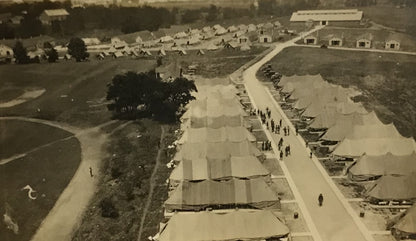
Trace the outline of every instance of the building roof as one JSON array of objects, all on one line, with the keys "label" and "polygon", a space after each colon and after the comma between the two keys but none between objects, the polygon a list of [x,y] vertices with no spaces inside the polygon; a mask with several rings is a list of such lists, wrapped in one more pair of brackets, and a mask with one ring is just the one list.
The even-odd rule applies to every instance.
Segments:
[{"label": "building roof", "polygon": [[48,16],[50,17],[55,16],[67,16],[70,14],[64,9],[50,9],[48,10],[44,10],[44,13]]},{"label": "building roof", "polygon": [[233,178],[252,178],[271,175],[259,161],[255,156],[244,156],[240,157],[232,156],[226,159],[209,159],[205,158],[187,159],[182,160],[172,172],[170,176],[170,180],[177,181],[185,180],[194,181],[211,179],[218,180]]},{"label": "building roof", "polygon": [[363,13],[362,11],[358,11],[357,9],[344,9],[340,10],[307,10],[299,11],[292,13],[292,15],[290,19],[291,22],[302,22],[311,20],[314,21],[359,21],[362,19]]},{"label": "building roof", "polygon": [[268,185],[262,177],[254,179],[246,180],[239,179],[221,180],[223,181],[206,180],[198,182],[193,182],[185,181],[180,183],[165,202],[165,207],[170,210],[201,210],[210,206],[223,205],[249,205],[258,208],[264,208],[279,204],[279,198],[275,192]]},{"label": "building roof", "polygon": [[357,38],[357,41],[362,40],[368,40],[372,41],[373,39],[374,38],[372,33],[365,33],[361,35],[360,34]]},{"label": "building roof", "polygon": [[288,227],[281,222],[271,211],[255,210],[246,210],[241,209],[223,213],[219,213],[210,211],[198,212],[180,212],[173,215],[160,233],[159,241],[179,241],[190,240],[194,241],[217,240],[263,240],[275,237],[275,238],[287,236],[290,233]]}]

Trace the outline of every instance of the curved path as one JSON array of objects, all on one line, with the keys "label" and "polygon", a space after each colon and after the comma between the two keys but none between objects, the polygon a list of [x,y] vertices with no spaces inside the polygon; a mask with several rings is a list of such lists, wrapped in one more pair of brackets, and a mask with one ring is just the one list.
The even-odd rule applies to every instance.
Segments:
[{"label": "curved path", "polygon": [[[105,152],[104,145],[107,141],[108,135],[103,133],[100,129],[104,126],[117,121],[111,121],[95,127],[84,130],[64,124],[45,120],[21,117],[0,117],[0,120],[19,120],[44,124],[65,130],[72,133],[79,140],[81,148],[81,161],[78,168],[67,187],[63,191],[53,207],[41,224],[36,233],[32,238],[32,241],[70,241],[72,237],[72,233],[80,223],[83,214],[86,209],[89,202],[95,192],[98,181],[98,176],[97,176],[101,161],[105,156]],[[91,167],[94,173],[94,177],[90,177],[89,168]]]},{"label": "curved path", "polygon": [[[292,150],[292,155],[284,158],[281,165],[286,167],[300,196],[300,207],[304,206],[310,216],[312,224],[311,226],[316,227],[319,239],[326,241],[373,241],[373,238],[359,218],[330,178],[319,162],[316,157],[310,158],[309,151],[306,147],[304,142],[300,136],[293,135],[294,131],[293,126],[274,99],[268,90],[256,77],[256,73],[262,65],[266,63],[270,60],[286,47],[292,46],[302,37],[298,37],[282,44],[277,44],[273,50],[258,62],[247,69],[243,74],[244,83],[248,94],[255,108],[265,110],[268,106],[272,112],[272,118],[275,120],[283,119],[283,126],[291,126],[292,130],[290,136],[283,137],[285,145],[290,144]],[[269,132],[268,134],[275,147],[281,136]],[[319,207],[317,203],[317,198],[319,193],[323,193],[325,199],[323,207]],[[306,34],[317,30],[321,27],[317,27]]]}]

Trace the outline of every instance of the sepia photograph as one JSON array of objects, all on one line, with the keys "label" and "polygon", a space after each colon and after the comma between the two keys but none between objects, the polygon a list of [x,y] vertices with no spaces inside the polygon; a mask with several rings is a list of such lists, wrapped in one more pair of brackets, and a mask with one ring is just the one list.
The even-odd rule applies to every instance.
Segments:
[{"label": "sepia photograph", "polygon": [[416,239],[416,0],[0,0],[0,241],[411,241]]}]

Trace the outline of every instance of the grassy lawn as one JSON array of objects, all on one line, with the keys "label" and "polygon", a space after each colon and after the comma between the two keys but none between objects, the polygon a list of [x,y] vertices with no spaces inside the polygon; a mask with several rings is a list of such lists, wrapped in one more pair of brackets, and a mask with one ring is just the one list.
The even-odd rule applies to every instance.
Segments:
[{"label": "grassy lawn", "polygon": [[11,156],[24,153],[33,149],[34,148],[68,137],[73,135],[72,134],[61,129],[37,123],[23,121],[17,120],[0,120],[0,144],[1,150],[0,155],[0,159],[11,157]]},{"label": "grassy lawn", "polygon": [[[90,62],[78,63],[71,61],[62,61],[58,63],[50,64],[5,65],[0,66],[0,91],[3,91],[3,86],[20,90],[30,88],[45,88],[46,92],[41,96],[35,99],[13,107],[0,109],[0,116],[25,116],[64,122],[83,127],[96,125],[108,121],[111,117],[110,113],[106,110],[105,100],[107,85],[116,74],[131,70],[134,71],[146,71],[153,67],[156,62],[154,58],[140,59],[123,58],[118,60],[108,59],[101,61],[92,60]],[[39,107],[40,112],[36,111]]]},{"label": "grassy lawn", "polygon": [[[365,18],[368,18],[377,23],[382,25],[400,30],[404,30],[412,26],[416,26],[416,16],[414,8],[396,8],[393,6],[372,6],[368,7],[363,7],[359,10],[363,10]],[[416,36],[416,32],[406,31],[410,34]]]},{"label": "grassy lawn", "polygon": [[[164,57],[163,62],[169,63],[173,63],[177,66],[182,66],[185,72],[189,65],[196,65],[197,67],[195,74],[208,78],[221,77],[227,76],[235,71],[246,63],[253,59],[264,51],[267,48],[261,47],[252,47],[252,49],[247,51],[241,51],[238,49],[233,50],[231,49],[221,49],[213,51],[205,51],[205,55],[199,57],[196,50],[188,51],[186,56],[181,56],[176,53],[169,54],[173,52],[168,52],[168,56]],[[176,74],[180,71],[177,69]]]},{"label": "grassy lawn", "polygon": [[0,90],[0,103],[8,102],[9,101],[16,98],[24,93],[24,89],[12,88],[2,87],[4,88]]},{"label": "grassy lawn", "polygon": [[[19,232],[16,236],[11,230],[7,230],[5,225],[0,225],[0,240],[15,241],[25,241],[30,239],[55,203],[58,198],[71,179],[78,167],[81,158],[80,153],[81,152],[79,143],[77,139],[73,137],[55,143],[37,150],[24,157],[15,160],[4,165],[0,165],[0,213],[4,214],[7,211],[19,226]],[[28,192],[20,189],[29,184],[36,192],[37,200],[32,200],[28,198]],[[24,128],[28,132],[32,132],[28,125]],[[46,133],[55,134],[50,131]]]},{"label": "grassy lawn", "polygon": [[[95,196],[89,205],[79,229],[75,233],[72,240],[136,240],[145,204],[149,190],[149,179],[155,164],[155,160],[161,133],[160,125],[155,122],[147,120],[141,120],[128,125],[124,128],[113,133],[108,147],[111,157],[104,160],[102,169],[103,177],[100,181],[99,187]],[[155,190],[149,211],[144,223],[144,232],[142,238],[157,233],[159,221],[163,220],[162,205],[167,197],[167,189],[165,182],[170,170],[166,168],[167,159],[166,154],[162,154],[161,166],[158,169]],[[102,217],[100,202],[105,198],[110,199],[118,213],[118,218]],[[171,144],[173,130],[168,126],[167,138],[165,139],[166,145]]]},{"label": "grassy lawn", "polygon": [[416,56],[396,54],[392,54],[344,51],[339,50],[299,47],[291,47],[284,50],[274,58],[271,62],[273,68],[284,75],[290,75],[321,74],[324,78],[330,82],[346,86],[355,86],[363,92],[363,96],[360,98],[368,110],[375,110],[379,118],[386,123],[393,122],[403,136],[416,136],[416,101],[415,97],[416,85],[414,78],[416,71],[414,67],[416,63]]}]

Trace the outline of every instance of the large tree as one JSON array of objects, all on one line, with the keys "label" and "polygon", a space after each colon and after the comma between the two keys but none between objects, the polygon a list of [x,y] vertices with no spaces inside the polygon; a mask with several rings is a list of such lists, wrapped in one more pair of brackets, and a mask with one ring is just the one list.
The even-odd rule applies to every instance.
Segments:
[{"label": "large tree", "polygon": [[196,87],[193,81],[181,77],[169,82],[165,82],[156,75],[154,71],[143,73],[138,73],[130,72],[120,75],[116,75],[108,86],[107,97],[111,102],[108,106],[108,109],[114,112],[116,116],[123,118],[127,118],[131,119],[141,117],[148,117],[169,122],[176,121],[180,116],[185,105],[194,98],[191,94],[192,91],[196,91]]},{"label": "large tree", "polygon": [[86,46],[83,40],[79,38],[72,38],[69,43],[68,48],[68,54],[69,54],[76,59],[77,62],[83,61],[87,59],[89,56],[89,52],[88,54]]},{"label": "large tree", "polygon": [[51,48],[45,51],[47,56],[48,62],[52,63],[57,61],[59,56],[58,57],[58,53],[55,48]]},{"label": "large tree", "polygon": [[21,64],[27,64],[30,62],[30,58],[28,57],[26,48],[23,46],[22,42],[18,41],[17,41],[13,49],[14,56],[16,60],[16,63]]}]

